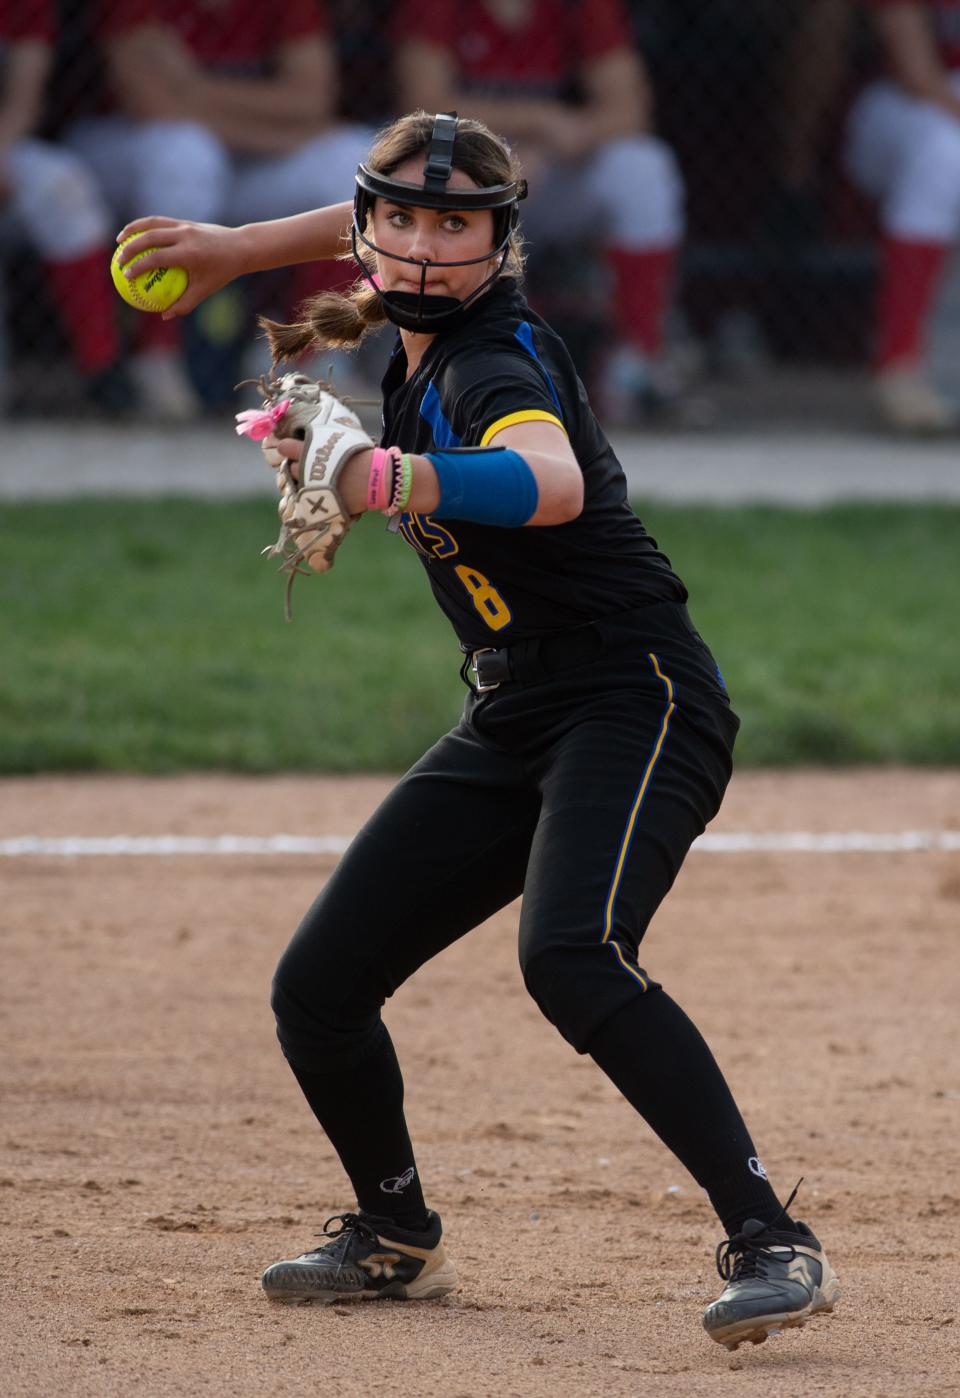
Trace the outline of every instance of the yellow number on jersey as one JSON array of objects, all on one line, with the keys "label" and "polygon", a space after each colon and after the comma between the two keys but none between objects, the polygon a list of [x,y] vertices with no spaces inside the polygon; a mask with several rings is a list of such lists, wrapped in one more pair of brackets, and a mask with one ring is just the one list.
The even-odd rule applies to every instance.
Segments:
[{"label": "yellow number on jersey", "polygon": [[513,617],[509,608],[501,596],[483,574],[465,565],[458,565],[455,569],[456,574],[470,595],[473,605],[489,628],[494,631],[498,631],[509,624]]}]

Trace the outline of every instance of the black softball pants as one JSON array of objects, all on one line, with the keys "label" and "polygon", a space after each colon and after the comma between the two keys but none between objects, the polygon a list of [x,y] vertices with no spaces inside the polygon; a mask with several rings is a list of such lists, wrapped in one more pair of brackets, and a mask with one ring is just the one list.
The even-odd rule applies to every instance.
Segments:
[{"label": "black softball pants", "polygon": [[[383,1113],[402,1121],[402,1081],[380,1013],[383,1003],[420,965],[522,893],[518,952],[526,986],[542,1011],[579,1053],[589,1052],[712,1196],[726,1221],[731,1188],[758,1212],[766,1187],[747,1166],[753,1145],[710,1053],[690,1021],[638,962],[640,940],[693,842],[716,812],[729,779],[736,720],[713,658],[680,605],[658,604],[581,630],[574,664],[567,664],[563,637],[517,647],[519,678],[467,699],[462,721],[415,764],[360,831],[287,948],[275,976],[273,1002],[282,1048],[353,1181],[363,1208],[412,1220],[394,1183],[411,1169],[405,1127],[385,1151]],[[422,1205],[415,1180],[406,1200]],[[367,1099],[359,1110],[346,1100],[360,1093]]]}]

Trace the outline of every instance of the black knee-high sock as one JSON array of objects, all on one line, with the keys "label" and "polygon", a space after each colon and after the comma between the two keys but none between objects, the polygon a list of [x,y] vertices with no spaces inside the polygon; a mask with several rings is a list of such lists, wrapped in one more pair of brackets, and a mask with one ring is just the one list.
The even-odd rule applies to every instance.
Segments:
[{"label": "black knee-high sock", "polygon": [[358,1066],[320,1073],[290,1065],[311,1108],[335,1148],[355,1190],[360,1208],[367,1213],[394,1221],[404,1228],[419,1229],[427,1226],[427,1212],[403,1110],[403,1080],[392,1041],[383,1024],[375,1052]]},{"label": "black knee-high sock", "polygon": [[747,1218],[756,1218],[788,1230],[792,1226],[764,1174],[746,1125],[710,1049],[688,1016],[662,989],[653,989],[622,1008],[593,1036],[587,1051],[707,1193],[728,1235],[738,1232]]}]

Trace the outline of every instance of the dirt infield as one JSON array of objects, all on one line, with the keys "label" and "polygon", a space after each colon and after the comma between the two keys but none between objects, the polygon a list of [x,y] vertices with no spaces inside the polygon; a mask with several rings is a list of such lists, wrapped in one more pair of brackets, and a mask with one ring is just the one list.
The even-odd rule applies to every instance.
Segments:
[{"label": "dirt infield", "polygon": [[[701,1025],[738,1094],[775,1184],[783,1195],[804,1175],[797,1211],[823,1237],[845,1290],[834,1316],[729,1356],[700,1329],[701,1307],[719,1288],[712,1260],[719,1235],[703,1195],[591,1064],[565,1046],[525,995],[515,961],[516,907],[507,910],[424,969],[387,1009],[406,1077],[409,1115],[430,1202],[442,1212],[462,1286],[442,1302],[295,1308],[269,1306],[257,1287],[263,1265],[309,1246],[327,1216],[352,1205],[337,1161],[308,1114],[276,1046],[266,993],[276,956],[334,860],[314,857],[0,858],[3,985],[0,994],[0,1391],[12,1395],[393,1395],[439,1398],[658,1395],[936,1395],[960,1393],[960,1068],[958,1064],[960,853],[693,854],[644,943],[644,960]],[[203,779],[32,779],[0,781],[0,839],[21,835],[350,834],[388,785],[380,780]],[[960,829],[960,772],[737,775],[716,831]]]}]

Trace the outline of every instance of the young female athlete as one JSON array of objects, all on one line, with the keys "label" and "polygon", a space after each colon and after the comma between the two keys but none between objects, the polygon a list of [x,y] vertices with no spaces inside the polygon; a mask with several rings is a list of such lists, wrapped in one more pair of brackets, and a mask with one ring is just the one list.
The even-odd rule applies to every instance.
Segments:
[{"label": "young female athlete", "polygon": [[[730,1347],[831,1308],[840,1288],[815,1236],[778,1201],[727,1085],[704,1040],[679,1006],[638,962],[638,944],[694,840],[717,811],[728,781],[737,724],[717,664],[686,613],[687,590],[627,504],[624,475],[591,410],[563,344],[522,299],[516,222],[525,187],[505,145],[478,122],[416,112],[397,121],[381,137],[358,172],[351,233],[362,275],[350,293],[318,296],[302,324],[269,329],[280,357],[314,342],[343,347],[388,318],[400,329],[382,389],[384,448],[357,450],[337,484],[350,514],[368,508],[372,473],[388,465],[403,507],[401,525],[460,641],[468,690],[462,720],[408,772],[355,839],[278,964],[272,997],[281,1045],[310,1106],[340,1156],[359,1202],[320,1247],[267,1268],[262,1287],[272,1299],[434,1298],[457,1283],[436,1216],[426,1205],[404,1117],[402,1075],[380,1011],[384,1002],[422,963],[521,894],[520,957],[525,983],[542,1011],[578,1052],[589,1054],[706,1191],[728,1237],[717,1253],[725,1289],[703,1318],[710,1335]],[[352,218],[343,205],[252,229],[230,230],[146,219],[125,228],[190,270],[194,303],[228,275],[296,257],[333,255]],[[296,459],[302,443],[268,439],[267,447]]]}]

